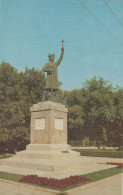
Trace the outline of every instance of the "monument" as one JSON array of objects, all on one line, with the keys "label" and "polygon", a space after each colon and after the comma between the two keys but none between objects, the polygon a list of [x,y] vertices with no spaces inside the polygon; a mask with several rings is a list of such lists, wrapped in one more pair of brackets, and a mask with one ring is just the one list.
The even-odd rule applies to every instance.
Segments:
[{"label": "monument", "polygon": [[[58,60],[59,61],[54,62],[55,58],[55,54],[49,54],[49,62],[45,64],[45,65],[42,70],[47,73],[46,84],[44,90],[43,100],[44,102],[34,105],[31,109],[31,144],[66,144],[67,142],[67,110],[64,105],[57,103],[54,102],[56,93],[58,90],[58,77],[57,68],[61,61],[62,61],[64,53],[64,49],[63,45],[64,41],[62,39],[62,43],[61,54]],[[50,97],[49,98],[51,101],[45,101],[45,95],[47,94],[45,93],[50,93]]]},{"label": "monument", "polygon": [[[63,41],[62,42],[61,55],[57,62],[54,62],[54,54],[49,55],[49,62],[44,66],[43,71],[47,73],[47,77],[44,96],[42,102],[35,104],[30,108],[31,114],[31,125],[30,144],[26,146],[26,150],[19,152],[17,152],[15,156],[0,161],[0,171],[14,173],[23,175],[27,175],[36,174],[40,176],[50,177],[55,178],[63,178],[71,175],[82,174],[85,169],[87,171],[83,173],[88,173],[91,166],[95,167],[96,164],[96,171],[97,167],[95,160],[87,157],[81,157],[79,153],[71,150],[71,146],[67,144],[67,113],[68,111],[65,105],[55,102],[55,94],[58,90],[58,81],[57,68],[61,61],[63,57],[64,52]],[[50,93],[50,100],[45,101],[45,97],[46,93]],[[102,165],[97,166],[101,167]]]},{"label": "monument", "polygon": [[[63,172],[69,170],[73,169],[73,164],[71,164],[72,161],[76,161],[75,165],[77,168],[80,163],[80,158],[78,162],[80,155],[78,152],[72,151],[70,145],[67,144],[67,113],[68,111],[65,105],[55,102],[56,94],[58,90],[58,78],[57,69],[63,58],[64,52],[64,47],[63,45],[64,41],[62,40],[61,54],[58,60],[54,62],[55,58],[55,54],[49,55],[49,62],[45,64],[42,70],[47,73],[46,84],[44,90],[43,101],[37,104],[35,104],[30,108],[31,116],[31,123],[30,144],[27,146],[25,151],[17,152],[15,156],[5,160],[2,160],[1,163],[4,169],[9,169],[10,172],[22,174],[26,175],[27,174],[37,174],[41,176],[46,176],[55,177],[57,171]],[[46,93],[49,95],[49,99],[45,100]],[[11,170],[10,168],[11,165]]]},{"label": "monument", "polygon": [[47,72],[47,76],[45,89],[43,97],[43,100],[45,100],[45,96],[46,92],[49,92],[51,96],[50,100],[51,99],[53,102],[55,99],[55,92],[59,91],[58,90],[58,76],[57,69],[63,58],[64,53],[64,49],[63,45],[64,41],[63,39],[62,42],[61,54],[58,60],[59,61],[54,62],[55,58],[55,54],[52,54],[48,56],[49,58],[49,62],[45,64],[45,65],[42,70],[45,72]]}]

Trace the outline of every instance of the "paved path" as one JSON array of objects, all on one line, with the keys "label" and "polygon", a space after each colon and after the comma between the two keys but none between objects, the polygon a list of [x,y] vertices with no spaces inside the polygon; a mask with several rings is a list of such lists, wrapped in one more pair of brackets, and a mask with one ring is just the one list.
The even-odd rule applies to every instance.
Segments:
[{"label": "paved path", "polygon": [[38,187],[33,186],[24,184],[19,184],[16,182],[9,181],[5,180],[1,180],[0,178],[0,195],[57,195],[57,193],[51,193],[51,191],[46,189],[46,191],[43,187],[43,189]]},{"label": "paved path", "polygon": [[122,183],[123,179],[122,177],[123,175],[121,174],[120,174],[107,178],[104,179],[93,183],[88,184],[82,187],[83,188],[79,191],[74,191],[69,194],[72,195],[123,195],[123,188]]},{"label": "paved path", "polygon": [[91,195],[89,194],[93,195],[91,194],[96,195],[123,195],[122,192],[122,181],[121,177],[115,177],[117,178],[112,178],[114,179],[107,181],[109,182],[103,182],[97,185],[93,186],[89,189],[87,189],[83,190],[83,195]]},{"label": "paved path", "polygon": [[[65,193],[67,195],[122,195],[122,174],[118,174],[118,175],[113,176],[96,182],[88,184],[84,186],[78,188],[79,190],[79,191],[75,189],[74,190],[70,190]],[[24,184],[20,184],[13,182],[5,180],[0,180],[0,195],[56,195],[60,194],[56,191],[52,192],[50,190],[42,189],[38,187],[31,186]]]}]

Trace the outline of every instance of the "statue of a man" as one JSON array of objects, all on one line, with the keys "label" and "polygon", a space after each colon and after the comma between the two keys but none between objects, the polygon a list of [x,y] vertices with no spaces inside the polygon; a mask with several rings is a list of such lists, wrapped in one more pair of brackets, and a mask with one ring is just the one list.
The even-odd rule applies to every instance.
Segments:
[{"label": "statue of a man", "polygon": [[51,94],[51,100],[54,100],[54,96],[56,91],[58,91],[58,79],[57,68],[60,63],[61,62],[63,58],[64,51],[63,42],[64,42],[62,39],[62,43],[61,54],[58,60],[59,61],[54,62],[55,58],[55,54],[51,54],[51,56],[49,53],[49,62],[45,64],[42,70],[45,72],[47,72],[47,76],[45,88],[43,89],[45,89],[43,99],[44,101],[46,92],[52,93]]}]

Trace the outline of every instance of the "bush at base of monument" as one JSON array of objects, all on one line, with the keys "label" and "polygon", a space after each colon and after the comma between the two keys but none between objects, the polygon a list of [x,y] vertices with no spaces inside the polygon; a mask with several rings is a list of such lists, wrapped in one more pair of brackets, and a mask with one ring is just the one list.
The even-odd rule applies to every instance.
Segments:
[{"label": "bush at base of monument", "polygon": [[26,176],[19,180],[22,182],[30,183],[39,185],[52,188],[59,189],[65,189],[79,184],[86,183],[90,181],[91,180],[86,177],[78,176],[71,176],[68,178],[61,179],[59,180],[60,179],[49,178],[43,177],[39,177],[36,175],[28,175],[30,176]]},{"label": "bush at base of monument", "polygon": [[119,168],[123,169],[123,163],[110,162],[107,162],[107,164],[114,165],[118,165],[118,169]]}]

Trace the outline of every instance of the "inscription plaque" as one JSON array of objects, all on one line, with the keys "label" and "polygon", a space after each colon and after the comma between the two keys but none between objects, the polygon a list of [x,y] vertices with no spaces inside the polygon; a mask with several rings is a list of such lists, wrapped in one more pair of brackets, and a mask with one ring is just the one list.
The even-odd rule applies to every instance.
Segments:
[{"label": "inscription plaque", "polygon": [[39,118],[35,119],[35,130],[44,130],[45,128],[45,118]]},{"label": "inscription plaque", "polygon": [[63,119],[57,118],[55,118],[55,129],[63,130]]}]

